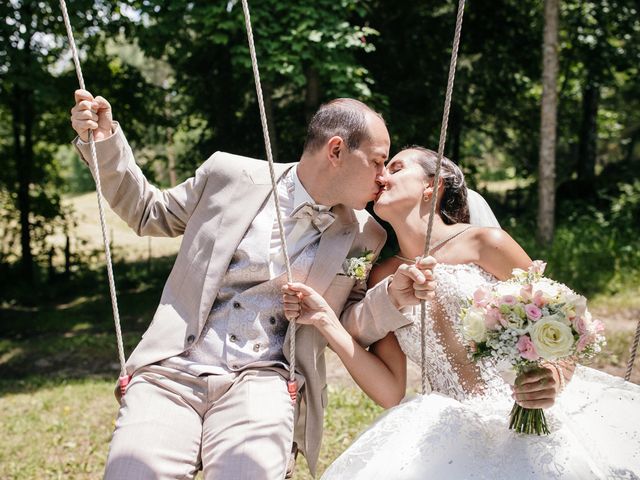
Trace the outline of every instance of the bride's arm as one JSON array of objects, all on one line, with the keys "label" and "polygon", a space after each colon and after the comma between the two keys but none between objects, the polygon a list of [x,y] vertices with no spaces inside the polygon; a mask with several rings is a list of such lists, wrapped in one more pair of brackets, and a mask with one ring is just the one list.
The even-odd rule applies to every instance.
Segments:
[{"label": "bride's arm", "polygon": [[362,390],[378,404],[385,408],[389,408],[398,404],[405,395],[406,383],[406,360],[392,332],[371,347],[371,351],[367,351],[358,344],[344,328],[329,305],[315,290],[301,283],[292,283],[283,287],[285,315],[289,318],[296,318],[296,323],[314,325],[327,340],[330,346],[340,358],[352,377]]}]

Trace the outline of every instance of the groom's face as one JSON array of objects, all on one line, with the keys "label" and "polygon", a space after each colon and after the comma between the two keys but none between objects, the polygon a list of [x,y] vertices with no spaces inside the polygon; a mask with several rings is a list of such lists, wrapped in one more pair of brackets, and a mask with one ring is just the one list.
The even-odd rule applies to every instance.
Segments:
[{"label": "groom's face", "polygon": [[355,209],[362,209],[370,202],[376,199],[380,190],[385,168],[384,164],[388,157],[390,145],[389,135],[383,120],[374,115],[368,115],[369,129],[369,138],[362,141],[358,147],[351,150],[344,148],[340,177],[340,188],[343,198],[341,203]]}]

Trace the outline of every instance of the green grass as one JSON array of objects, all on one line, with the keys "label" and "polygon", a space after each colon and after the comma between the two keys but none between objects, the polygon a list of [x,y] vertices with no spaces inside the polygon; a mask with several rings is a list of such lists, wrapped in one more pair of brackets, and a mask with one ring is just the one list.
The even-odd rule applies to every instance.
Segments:
[{"label": "green grass", "polygon": [[[0,478],[4,480],[61,479],[101,479],[118,405],[113,396],[114,379],[90,378],[75,380],[51,379],[35,376],[18,382],[0,381]],[[325,421],[325,432],[319,467],[320,473],[351,443],[359,431],[371,423],[381,410],[358,390],[351,388],[330,388],[330,402]],[[301,456],[298,460],[294,479],[299,480],[308,480],[312,478]]]},{"label": "green grass", "polygon": [[0,479],[78,479],[101,478],[117,408],[113,395],[113,382],[109,380],[91,379],[68,381],[58,379],[52,380],[37,377],[16,383],[3,380],[0,384],[0,422],[2,433],[0,440]]}]

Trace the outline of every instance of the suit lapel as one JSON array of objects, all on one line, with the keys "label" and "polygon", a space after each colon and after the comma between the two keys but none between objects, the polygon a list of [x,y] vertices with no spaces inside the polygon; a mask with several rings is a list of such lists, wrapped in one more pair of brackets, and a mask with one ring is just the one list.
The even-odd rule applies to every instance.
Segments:
[{"label": "suit lapel", "polygon": [[[220,223],[219,231],[224,237],[224,242],[217,242],[218,245],[223,244],[217,252],[214,247],[214,253],[223,257],[227,254],[231,259],[231,254],[235,251],[241,240],[263,204],[272,191],[271,181],[267,162],[256,169],[249,171],[244,169],[243,173],[245,177],[235,190],[233,197]],[[274,164],[277,180],[296,164]]]},{"label": "suit lapel", "polygon": [[341,267],[348,253],[356,234],[357,224],[355,216],[351,210],[339,204],[332,209],[337,218],[333,223],[324,233],[321,237],[315,259],[307,278],[307,284],[322,295],[326,291],[338,272],[342,271]]}]

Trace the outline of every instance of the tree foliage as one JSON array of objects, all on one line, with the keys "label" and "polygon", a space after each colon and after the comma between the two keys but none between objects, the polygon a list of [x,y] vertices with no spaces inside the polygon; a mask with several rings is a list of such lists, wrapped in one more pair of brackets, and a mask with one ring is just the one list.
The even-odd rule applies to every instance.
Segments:
[{"label": "tree foliage", "polygon": [[[241,1],[77,0],[68,3],[88,89],[109,99],[147,175],[165,185],[187,175],[216,149],[263,158],[265,154],[242,10]],[[251,15],[272,140],[278,161],[296,161],[300,155],[307,120],[320,103],[336,96],[356,96],[384,113],[392,136],[392,151],[416,143],[435,148],[439,134],[457,1],[451,0],[412,2],[405,0],[251,0]],[[9,0],[0,4],[0,143],[0,175],[0,232],[7,232],[0,254],[0,266],[22,258],[24,264],[42,262],[51,225],[64,217],[60,195],[90,186],[86,169],[74,159],[68,143],[73,135],[68,123],[68,113],[77,84],[57,3],[32,0]],[[640,15],[636,0],[562,0],[560,16],[558,135],[556,155],[559,212],[576,203],[576,193],[589,193],[595,207],[607,212],[629,185],[628,178],[637,171],[640,154]],[[529,187],[507,193],[495,207],[501,215],[535,216],[541,95],[543,2],[532,0],[498,0],[491,2],[467,2],[446,153],[463,167],[472,186],[477,180],[514,178],[528,181]]]}]

